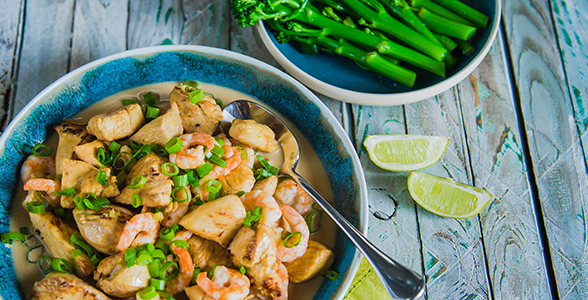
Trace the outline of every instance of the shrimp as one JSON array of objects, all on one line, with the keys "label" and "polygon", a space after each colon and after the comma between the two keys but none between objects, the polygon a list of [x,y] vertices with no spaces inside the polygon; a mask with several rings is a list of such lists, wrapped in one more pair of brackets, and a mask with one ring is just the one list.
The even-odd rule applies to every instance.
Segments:
[{"label": "shrimp", "polygon": [[[188,133],[190,134],[185,134],[179,137],[182,143],[182,147],[180,151],[169,155],[169,161],[183,169],[194,169],[203,164],[204,164],[204,155],[212,150],[215,144],[215,140],[211,135],[200,133]],[[197,146],[195,149],[190,147],[194,145],[201,145],[206,146],[205,152],[202,146]]]},{"label": "shrimp", "polygon": [[164,218],[162,221],[162,225],[169,227],[176,223],[178,223],[181,218],[187,213],[189,206],[190,202],[188,201],[179,203],[181,202],[172,201],[166,208],[163,214]]},{"label": "shrimp", "polygon": [[288,272],[286,268],[283,264],[284,263],[279,263],[278,269],[277,269],[276,273],[281,280],[282,278],[282,283],[284,286],[284,291],[281,295],[277,297],[273,297],[273,300],[287,300],[288,298],[288,293],[289,277]]},{"label": "shrimp", "polygon": [[238,167],[242,160],[240,153],[236,148],[226,144],[222,147],[225,151],[222,157],[227,163],[225,167],[220,167],[222,166],[215,165],[212,171],[204,177],[201,181],[207,182],[213,179],[216,179],[225,176]]},{"label": "shrimp", "polygon": [[178,231],[170,241],[182,240],[187,241],[193,234],[193,233],[185,229],[181,229],[183,230]]},{"label": "shrimp", "polygon": [[269,226],[273,226],[281,217],[282,213],[279,206],[275,200],[271,195],[265,193],[260,190],[255,190],[246,194],[241,197],[242,202],[245,207],[247,211],[252,211],[256,206],[260,206],[262,209],[261,219],[258,221],[261,223]]},{"label": "shrimp", "polygon": [[243,299],[249,295],[250,281],[248,277],[242,274],[238,270],[229,269],[224,266],[217,266],[214,271],[214,275],[212,280],[208,278],[206,272],[202,272],[198,274],[197,281],[198,286],[211,297],[217,300],[232,300]]},{"label": "shrimp", "polygon": [[231,140],[232,144],[241,152],[243,157],[244,156],[243,151],[246,155],[246,159],[245,157],[242,162],[244,163],[251,168],[253,167],[255,160],[255,150],[250,147],[240,143],[237,141],[233,139],[234,140]]},{"label": "shrimp", "polygon": [[299,214],[304,215],[308,213],[311,209],[314,201],[294,180],[289,179],[285,179],[278,184],[273,196],[280,205],[286,204],[292,206]]},{"label": "shrimp", "polygon": [[124,252],[135,240],[135,244],[154,243],[158,237],[160,226],[159,222],[154,218],[154,214],[149,212],[141,213],[134,216],[129,220],[125,226],[118,242],[117,249]]},{"label": "shrimp", "polygon": [[46,178],[47,175],[50,175],[54,179],[56,175],[55,155],[41,157],[33,155],[29,155],[21,167],[21,176],[22,182],[27,182],[31,179],[36,178]]},{"label": "shrimp", "polygon": [[278,246],[276,257],[282,262],[291,262],[305,253],[307,248],[310,234],[308,227],[305,220],[295,209],[288,205],[282,205],[279,207],[282,212],[283,216],[287,222],[291,225],[294,232],[300,232],[301,236],[298,245],[289,248],[285,246],[281,242]]},{"label": "shrimp", "polygon": [[29,179],[23,187],[25,191],[33,190],[36,191],[43,191],[47,193],[47,198],[50,204],[54,207],[60,207],[60,196],[52,194],[61,190],[61,186],[59,182],[51,179],[33,178],[34,179]]},{"label": "shrimp", "polygon": [[190,253],[185,249],[172,244],[172,251],[178,256],[179,260],[179,266],[180,270],[178,275],[174,278],[166,283],[165,291],[172,294],[176,294],[184,290],[190,283],[192,279],[194,271],[194,267],[192,259]]}]

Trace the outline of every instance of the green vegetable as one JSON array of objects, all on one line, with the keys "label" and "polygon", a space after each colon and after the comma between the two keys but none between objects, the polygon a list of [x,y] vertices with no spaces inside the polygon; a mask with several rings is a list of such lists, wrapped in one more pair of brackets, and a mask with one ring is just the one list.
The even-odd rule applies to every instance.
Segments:
[{"label": "green vegetable", "polygon": [[431,31],[444,34],[448,36],[463,40],[468,40],[476,33],[476,28],[466,25],[444,18],[432,13],[424,8],[421,8],[418,13],[418,17]]},{"label": "green vegetable", "polygon": [[486,28],[489,21],[489,17],[470,7],[457,0],[432,0],[442,6],[453,12],[463,18],[471,22],[475,25],[482,28]]},{"label": "green vegetable", "polygon": [[38,143],[34,145],[31,151],[33,155],[40,157],[43,157],[48,156],[52,154],[54,150],[53,148],[46,145],[42,143]]}]

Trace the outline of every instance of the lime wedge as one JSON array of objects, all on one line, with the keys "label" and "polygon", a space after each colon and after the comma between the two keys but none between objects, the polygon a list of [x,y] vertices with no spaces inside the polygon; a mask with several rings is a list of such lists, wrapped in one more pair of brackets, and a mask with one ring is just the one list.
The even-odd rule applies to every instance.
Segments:
[{"label": "lime wedge", "polygon": [[431,212],[444,217],[457,218],[467,218],[477,215],[487,205],[493,196],[483,189],[458,182],[452,179],[443,178],[432,175],[416,172],[412,172],[408,178],[408,189],[413,199],[422,207]]},{"label": "lime wedge", "polygon": [[406,172],[418,170],[428,167],[435,163],[443,154],[447,147],[449,141],[449,137],[410,135],[370,135],[363,141],[371,160],[378,166],[386,170],[397,172]]}]

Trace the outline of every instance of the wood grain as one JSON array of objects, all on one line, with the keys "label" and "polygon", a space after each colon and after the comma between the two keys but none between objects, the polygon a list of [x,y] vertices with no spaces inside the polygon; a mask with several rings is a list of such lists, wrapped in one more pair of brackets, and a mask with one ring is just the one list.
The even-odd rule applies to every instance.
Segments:
[{"label": "wood grain", "polygon": [[69,53],[71,41],[72,24],[74,7],[74,0],[28,0],[26,4],[26,10],[24,28],[24,34],[18,73],[18,84],[16,90],[16,98],[10,102],[12,106],[10,110],[14,114],[18,113],[36,94],[68,71]]},{"label": "wood grain", "polygon": [[573,114],[573,110],[566,83],[554,32],[548,1],[521,1],[505,0],[504,19],[514,74],[519,93],[526,135],[528,141],[535,179],[538,189],[557,285],[558,296],[562,299],[584,299],[588,297],[588,274],[585,269],[588,264],[586,223],[587,195],[588,180],[586,174],[586,163]]},{"label": "wood grain", "polygon": [[0,15],[0,126],[2,126],[8,107],[7,105],[10,101],[11,88],[13,84],[13,75],[17,68],[17,49],[20,44],[19,37],[22,31],[19,25],[21,18],[21,13],[22,1],[18,0],[0,0],[0,5],[3,11]]},{"label": "wood grain", "polygon": [[189,44],[211,46],[229,49],[230,37],[229,33],[230,27],[230,15],[229,0],[185,0],[182,5],[183,19],[184,19],[180,39],[181,44]]},{"label": "wood grain", "polygon": [[128,17],[128,1],[102,0],[98,1],[94,0],[77,0],[75,7],[72,47],[70,69],[72,70],[86,63],[108,55],[124,51],[126,50],[126,29]]},{"label": "wood grain", "polygon": [[180,0],[148,0],[144,1],[129,1],[129,6],[127,34],[127,49],[152,46],[163,44],[180,44],[181,29],[183,22],[183,14],[181,11],[181,4]]},{"label": "wood grain", "polygon": [[530,184],[526,172],[527,168],[524,157],[510,82],[507,72],[502,36],[499,32],[496,42],[480,66],[464,81],[458,85],[460,106],[462,111],[464,128],[467,138],[468,150],[475,185],[482,187],[494,195],[494,199],[483,211],[480,218],[489,273],[494,299],[551,299],[548,277]]}]

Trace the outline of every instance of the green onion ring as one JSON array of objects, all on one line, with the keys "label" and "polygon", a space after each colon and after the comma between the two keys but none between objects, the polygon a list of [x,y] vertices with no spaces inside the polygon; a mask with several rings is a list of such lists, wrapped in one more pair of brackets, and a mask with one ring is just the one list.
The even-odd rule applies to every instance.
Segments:
[{"label": "green onion ring", "polygon": [[56,271],[60,272],[65,273],[75,274],[75,269],[74,267],[67,259],[63,258],[59,258],[57,257],[52,260],[51,264],[51,268]]},{"label": "green onion ring", "polygon": [[138,292],[137,295],[140,299],[151,299],[157,296],[158,295],[155,288],[152,286],[150,286]]},{"label": "green onion ring", "polygon": [[16,240],[23,242],[27,241],[26,240],[26,235],[20,232],[6,232],[8,233],[3,233],[0,235],[0,239],[2,243],[7,244],[12,244],[13,241]]},{"label": "green onion ring", "polygon": [[323,275],[329,278],[330,280],[334,281],[338,279],[339,275],[336,271],[330,270],[328,271]]},{"label": "green onion ring", "polygon": [[129,188],[133,189],[137,189],[141,187],[146,184],[147,178],[144,176],[135,176],[131,181],[129,185]]},{"label": "green onion ring", "polygon": [[56,192],[53,193],[53,195],[60,196],[67,196],[76,194],[76,191],[74,187],[69,187],[69,188]]},{"label": "green onion ring", "polygon": [[36,214],[44,213],[46,211],[44,203],[39,201],[34,201],[30,202],[27,202],[26,204],[27,208],[31,213]]},{"label": "green onion ring", "polygon": [[[310,233],[314,233],[318,231],[320,229],[322,218],[322,211],[315,211],[306,216],[306,222],[309,229]],[[318,215],[318,219],[316,229],[313,230],[314,227],[312,226],[314,222],[313,222],[316,215]]]},{"label": "green onion ring", "polygon": [[38,157],[43,157],[51,155],[53,153],[54,149],[51,147],[42,143],[38,143],[34,145],[31,151],[33,155],[37,156]]},{"label": "green onion ring", "polygon": [[170,154],[176,153],[182,149],[183,145],[182,141],[177,137],[174,137],[168,141],[165,146],[165,150]]},{"label": "green onion ring", "polygon": [[[283,246],[287,248],[292,248],[296,246],[300,243],[302,236],[301,232],[296,232],[289,234],[283,241]],[[289,245],[288,242],[291,238],[295,238],[293,237],[298,237],[297,241],[293,245]]]},{"label": "green onion ring", "polygon": [[172,239],[175,235],[175,231],[172,228],[168,227],[164,227],[159,231],[159,235],[160,239],[164,241],[168,241]]},{"label": "green onion ring", "polygon": [[136,248],[134,247],[130,247],[125,250],[125,252],[124,256],[126,267],[127,268],[129,268],[136,264]]},{"label": "green onion ring", "polygon": [[[179,167],[176,164],[169,162],[162,164],[161,168],[162,173],[167,176],[173,176],[178,175],[179,171]],[[168,170],[169,168],[169,172]]]},{"label": "green onion ring", "polygon": [[160,277],[161,278],[167,281],[171,280],[177,276],[179,272],[179,269],[177,263],[171,262],[167,261],[169,262],[164,263],[160,269],[159,271]]},{"label": "green onion ring", "polygon": [[[183,203],[190,200],[190,195],[187,188],[184,186],[177,186],[179,187],[175,187],[172,191],[172,199],[177,202],[179,203]],[[180,195],[180,197],[175,196],[177,195],[175,194],[181,190],[185,191],[184,192],[184,194],[183,199]]]},{"label": "green onion ring", "polygon": [[135,208],[137,208],[142,205],[142,200],[140,196],[141,195],[135,194],[131,196],[131,205]]}]

